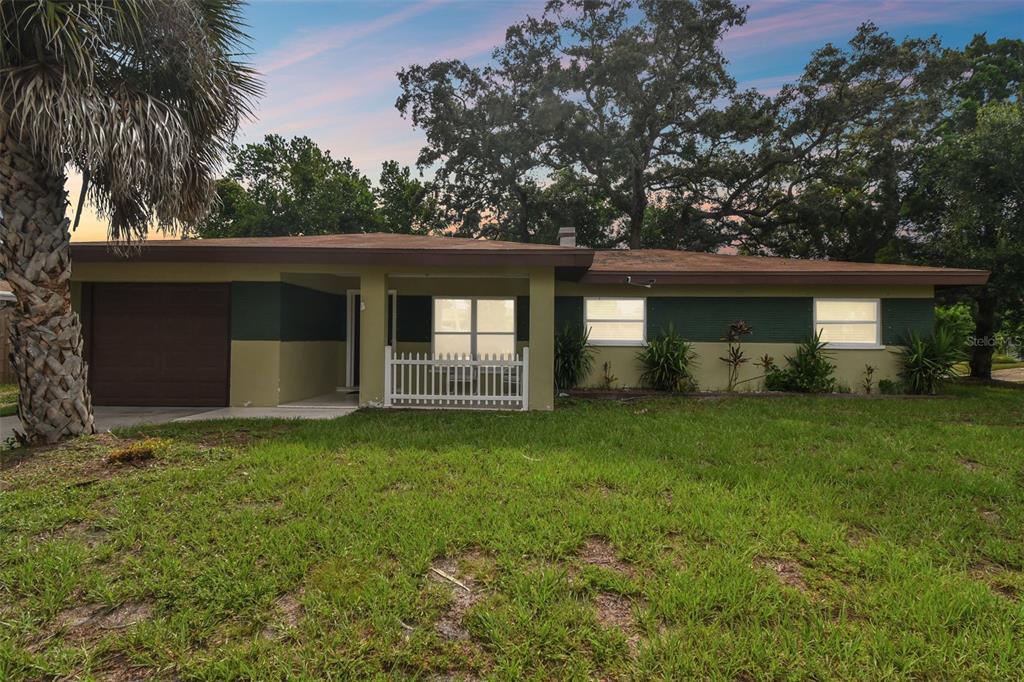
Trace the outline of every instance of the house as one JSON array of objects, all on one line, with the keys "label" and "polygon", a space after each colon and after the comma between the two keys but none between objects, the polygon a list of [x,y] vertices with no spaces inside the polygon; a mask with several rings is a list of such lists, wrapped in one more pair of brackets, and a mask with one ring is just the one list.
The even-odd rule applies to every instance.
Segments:
[{"label": "house", "polygon": [[[831,346],[838,381],[856,389],[868,364],[876,368],[875,379],[895,376],[899,358],[889,350],[911,330],[931,331],[936,287],[985,283],[986,271],[757,257],[657,250],[636,251],[576,249],[570,229],[558,246],[389,234],[152,241],[130,252],[113,250],[105,243],[73,243],[72,296],[83,319],[94,403],[104,405],[272,406],[350,390],[360,404],[551,409],[554,403],[553,372],[555,331],[568,326],[587,328],[597,356],[586,385],[600,384],[607,363],[619,386],[638,386],[641,371],[635,356],[644,341],[670,325],[694,343],[698,356],[696,379],[702,389],[722,389],[727,377],[722,339],[730,323],[742,318],[755,330],[744,341],[750,359],[769,354],[779,361],[818,329]],[[748,363],[741,378],[756,376],[759,370]]]}]

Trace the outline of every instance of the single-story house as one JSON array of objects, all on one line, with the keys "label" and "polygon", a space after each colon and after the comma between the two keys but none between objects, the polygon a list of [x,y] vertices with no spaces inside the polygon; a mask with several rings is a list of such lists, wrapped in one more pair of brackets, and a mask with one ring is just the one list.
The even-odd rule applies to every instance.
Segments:
[{"label": "single-story house", "polygon": [[[100,242],[73,244],[72,302],[83,318],[93,400],[100,405],[274,406],[346,390],[363,405],[502,407],[545,410],[554,405],[553,371],[555,331],[567,327],[588,329],[596,360],[584,385],[600,385],[607,369],[620,387],[639,386],[642,369],[635,358],[641,345],[670,325],[693,343],[698,355],[695,379],[703,390],[725,387],[724,337],[731,322],[743,319],[754,330],[743,343],[749,359],[769,354],[779,362],[818,330],[831,347],[838,381],[857,390],[867,364],[876,368],[874,379],[896,376],[899,357],[890,350],[911,330],[931,332],[935,287],[984,284],[986,271],[744,256],[661,250],[594,250],[576,247],[571,231],[564,231],[560,246],[392,234],[371,234],[194,240],[154,240],[125,253]],[[760,370],[748,362],[740,378],[757,376]]]}]

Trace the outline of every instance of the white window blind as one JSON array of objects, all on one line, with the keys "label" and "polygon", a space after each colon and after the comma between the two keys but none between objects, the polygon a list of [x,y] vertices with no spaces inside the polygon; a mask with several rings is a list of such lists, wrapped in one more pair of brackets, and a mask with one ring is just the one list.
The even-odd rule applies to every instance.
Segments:
[{"label": "white window blind", "polygon": [[814,299],[815,329],[823,341],[834,347],[876,347],[881,345],[880,332],[880,301],[876,299]]},{"label": "white window blind", "polygon": [[589,332],[589,342],[596,345],[641,345],[645,338],[645,298],[585,298],[585,327]]}]

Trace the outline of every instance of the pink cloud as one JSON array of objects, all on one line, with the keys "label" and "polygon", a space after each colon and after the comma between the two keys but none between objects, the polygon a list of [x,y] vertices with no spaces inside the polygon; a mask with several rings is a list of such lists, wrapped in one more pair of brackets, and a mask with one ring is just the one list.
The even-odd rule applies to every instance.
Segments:
[{"label": "pink cloud", "polygon": [[302,36],[289,41],[271,53],[257,65],[257,69],[265,75],[308,60],[331,50],[343,48],[357,40],[380,32],[431,10],[441,4],[440,0],[425,0],[387,15],[361,23],[331,27],[316,31],[304,32]]},{"label": "pink cloud", "polygon": [[[354,64],[351,68],[339,70],[335,63],[319,63],[306,70],[300,78],[272,78],[267,81],[268,90],[266,98],[257,114],[259,127],[272,126],[276,129],[287,128],[294,131],[300,121],[294,120],[301,114],[356,99],[383,95],[390,91],[397,97],[398,91],[397,71],[409,65],[444,59],[470,59],[487,53],[503,40],[505,27],[487,31],[470,40],[451,41],[443,45],[424,46],[404,51],[390,51],[387,56],[376,59],[376,65],[368,64],[369,58]],[[346,112],[335,110],[332,115],[341,119]]]},{"label": "pink cloud", "polygon": [[729,32],[723,40],[728,52],[766,51],[775,50],[780,46],[815,41],[824,42],[837,33],[851,32],[861,23],[870,20],[885,28],[895,25],[925,24],[931,22],[952,20],[958,17],[1005,9],[1006,2],[975,2],[891,0],[867,0],[856,2],[822,2],[812,3],[788,0],[753,3],[746,24]]}]

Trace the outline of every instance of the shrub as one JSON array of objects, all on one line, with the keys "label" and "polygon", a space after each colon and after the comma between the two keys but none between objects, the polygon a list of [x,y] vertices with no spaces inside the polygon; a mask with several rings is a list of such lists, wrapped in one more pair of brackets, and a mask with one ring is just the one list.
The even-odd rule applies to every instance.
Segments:
[{"label": "shrub", "polygon": [[691,344],[685,340],[670,326],[668,330],[658,337],[649,341],[637,356],[644,369],[641,379],[644,384],[655,389],[675,392],[696,390],[697,385],[692,376],[692,369],[695,364],[696,354]]},{"label": "shrub", "polygon": [[555,336],[555,353],[554,376],[556,390],[560,390],[572,388],[580,384],[589,372],[593,363],[593,348],[588,345],[589,332],[567,327]]},{"label": "shrub", "polygon": [[975,333],[975,325],[971,305],[961,302],[953,305],[935,307],[935,330],[944,329],[949,333],[953,335],[958,347],[967,347],[970,337]]},{"label": "shrub", "polygon": [[881,394],[890,395],[902,394],[905,393],[904,386],[899,382],[889,379],[881,379],[878,383],[878,389]]},{"label": "shrub", "polygon": [[833,392],[836,388],[836,381],[834,377],[834,365],[830,362],[825,343],[820,340],[820,333],[800,344],[795,354],[786,357],[787,367],[783,369],[773,365],[765,368],[765,386],[768,390],[813,393]]},{"label": "shrub", "polygon": [[965,352],[954,332],[940,325],[931,337],[923,337],[912,331],[901,352],[902,368],[900,375],[909,393],[935,395],[940,383],[955,376],[954,366],[965,358]]}]

